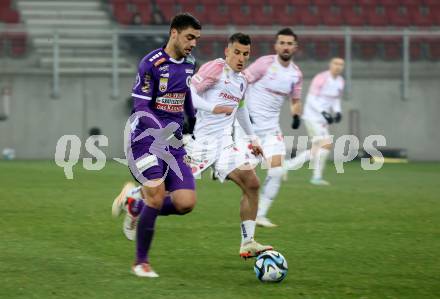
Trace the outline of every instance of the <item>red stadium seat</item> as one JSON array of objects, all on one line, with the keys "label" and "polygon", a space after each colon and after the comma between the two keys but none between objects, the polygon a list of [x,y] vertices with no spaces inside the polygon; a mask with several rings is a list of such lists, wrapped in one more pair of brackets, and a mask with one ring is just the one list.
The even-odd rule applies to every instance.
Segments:
[{"label": "red stadium seat", "polygon": [[158,7],[164,16],[167,21],[170,21],[175,14],[176,12],[176,5],[174,0],[157,0],[156,2]]},{"label": "red stadium seat", "polygon": [[351,26],[361,26],[365,25],[365,21],[366,17],[362,7],[361,7],[354,5],[346,5],[342,6],[341,5],[342,10],[342,14],[344,19],[345,24]]},{"label": "red stadium seat", "polygon": [[387,14],[389,18],[390,23],[392,26],[401,27],[406,27],[410,25],[411,23],[410,15],[406,6],[389,6],[387,10]]},{"label": "red stadium seat", "polygon": [[312,8],[308,6],[300,5],[298,5],[294,8],[299,10],[299,13],[301,17],[301,21],[304,26],[316,26],[320,24],[320,16],[312,10]]},{"label": "red stadium seat", "polygon": [[402,58],[402,38],[400,37],[385,37],[387,38],[382,38],[382,40],[384,47],[383,58],[387,60],[397,60]]},{"label": "red stadium seat", "polygon": [[150,4],[146,3],[138,3],[137,6],[137,10],[141,18],[141,21],[143,25],[146,25],[151,23],[152,19],[152,8]]},{"label": "red stadium seat", "polygon": [[329,26],[340,26],[344,24],[343,19],[341,11],[341,8],[338,6],[334,6],[320,5],[319,8],[319,14],[322,20],[324,25]]},{"label": "red stadium seat", "polygon": [[249,6],[236,3],[238,4],[229,5],[228,8],[229,9],[232,22],[234,25],[243,26],[249,25],[253,22],[252,17],[250,13],[250,9]]},{"label": "red stadium seat", "polygon": [[439,60],[440,58],[440,39],[438,38],[436,39],[432,39],[428,41],[429,53],[429,58],[432,60]]},{"label": "red stadium seat", "polygon": [[18,12],[14,10],[7,8],[0,11],[0,21],[2,21],[6,23],[12,23],[10,24],[19,23],[20,21],[20,17]]},{"label": "red stadium seat", "polygon": [[355,50],[354,52],[355,56],[356,56],[364,60],[370,60],[374,58],[377,54],[377,38],[371,37],[355,37],[354,39],[353,37],[353,42]]},{"label": "red stadium seat", "polygon": [[410,59],[413,60],[419,60],[423,58],[423,50],[424,40],[423,38],[419,38],[411,37],[410,40]]},{"label": "red stadium seat", "polygon": [[313,3],[318,6],[330,6],[332,5],[334,1],[330,0],[314,0]]},{"label": "red stadium seat", "polygon": [[385,7],[381,6],[375,6],[377,5],[373,6],[370,6],[364,7],[365,12],[367,17],[367,21],[368,25],[373,26],[387,26],[388,24],[388,17],[385,10]]},{"label": "red stadium seat", "polygon": [[128,25],[132,24],[133,20],[133,12],[128,11],[126,3],[113,3],[113,14],[117,22],[123,25]]},{"label": "red stadium seat", "polygon": [[434,13],[429,7],[425,6],[416,6],[411,10],[412,20],[413,25],[422,27],[426,27],[435,25],[436,21],[436,16],[435,18]]},{"label": "red stadium seat", "polygon": [[282,26],[296,26],[301,24],[301,16],[300,12],[296,7],[292,10],[290,5],[285,3],[283,4],[272,4],[272,6],[274,14],[274,22],[275,22]]},{"label": "red stadium seat", "polygon": [[26,51],[27,47],[27,34],[24,32],[12,32],[6,34],[6,39],[8,39],[10,44],[10,55],[13,57],[20,57],[24,55]]},{"label": "red stadium seat", "polygon": [[319,60],[326,60],[330,58],[331,52],[331,38],[327,37],[320,37],[318,38],[314,38],[314,57]]},{"label": "red stadium seat", "polygon": [[334,2],[333,0],[334,4],[341,6],[344,5],[352,5],[353,3],[353,1],[351,0],[334,0]]},{"label": "red stadium seat", "polygon": [[210,21],[213,25],[220,26],[225,26],[230,24],[231,23],[227,6],[216,6],[212,8],[214,9],[209,9],[208,12],[208,17]]},{"label": "red stadium seat", "polygon": [[252,18],[252,22],[257,25],[268,26],[273,25],[275,17],[273,8],[270,6],[258,6],[252,5],[254,6],[250,6],[250,11]]}]

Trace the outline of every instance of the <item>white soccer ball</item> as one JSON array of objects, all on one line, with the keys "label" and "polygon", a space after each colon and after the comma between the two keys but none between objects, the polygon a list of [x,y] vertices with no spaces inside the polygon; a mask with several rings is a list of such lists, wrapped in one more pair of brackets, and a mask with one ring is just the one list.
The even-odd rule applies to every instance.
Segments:
[{"label": "white soccer ball", "polygon": [[256,259],[254,267],[255,272],[258,279],[263,282],[280,282],[287,276],[288,268],[287,262],[282,254],[273,250],[269,250],[271,251],[266,251],[259,255]]}]

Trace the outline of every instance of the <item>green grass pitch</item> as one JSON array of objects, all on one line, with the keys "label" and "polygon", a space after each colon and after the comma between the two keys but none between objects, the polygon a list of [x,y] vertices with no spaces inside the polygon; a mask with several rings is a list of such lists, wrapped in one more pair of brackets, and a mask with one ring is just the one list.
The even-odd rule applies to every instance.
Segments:
[{"label": "green grass pitch", "polygon": [[308,184],[310,171],[306,169],[290,173],[269,216],[281,227],[274,229],[257,228],[256,237],[260,242],[271,244],[287,258],[290,269],[286,280],[279,284],[262,284],[256,278],[253,271],[253,260],[243,261],[238,256],[240,236],[239,227],[239,189],[231,183],[221,184],[208,179],[198,180],[198,205],[192,213],[185,216],[171,216],[159,218],[151,256],[152,264],[161,277],[153,280],[137,278],[129,273],[134,254],[133,243],[124,239],[121,229],[122,218],[112,220],[110,212],[112,200],[126,180],[130,179],[127,169],[121,165],[109,162],[102,171],[94,172],[75,167],[74,180],[65,180],[63,170],[52,162],[14,161],[2,161],[0,167],[0,298],[119,298],[317,298],[369,298],[440,298],[440,163],[416,163],[384,166],[380,171],[362,171],[358,162],[347,164],[345,174],[336,174],[334,168],[328,164],[326,178],[333,183],[331,187],[315,187]]}]

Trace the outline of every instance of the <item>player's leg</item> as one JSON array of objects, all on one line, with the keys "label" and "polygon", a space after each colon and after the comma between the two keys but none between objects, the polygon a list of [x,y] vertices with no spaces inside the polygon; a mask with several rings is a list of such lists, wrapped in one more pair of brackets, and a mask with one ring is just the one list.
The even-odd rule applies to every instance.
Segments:
[{"label": "player's leg", "polygon": [[309,134],[312,139],[311,158],[311,165],[313,170],[313,174],[312,178],[310,182],[315,185],[325,186],[330,184],[322,178],[327,158],[330,153],[332,146],[332,139],[329,133],[328,129],[328,125],[317,122],[307,121],[306,124]]},{"label": "player's leg", "polygon": [[269,167],[266,178],[261,191],[258,212],[256,221],[258,225],[265,227],[275,227],[278,226],[274,224],[267,218],[267,214],[277,195],[279,191],[284,173],[282,165],[284,156],[282,155],[275,155],[268,158],[267,161]]},{"label": "player's leg", "polygon": [[310,182],[315,185],[327,186],[331,184],[323,179],[323,174],[327,159],[330,153],[332,148],[330,139],[322,139],[321,141],[313,144],[312,147],[312,160],[313,174],[312,178]]},{"label": "player's leg", "polygon": [[132,270],[134,274],[140,277],[159,277],[150,266],[148,254],[153,239],[156,219],[162,206],[166,194],[164,181],[155,187],[142,187],[142,193],[144,197],[145,204],[142,209],[139,215],[138,225],[136,233],[136,259]]},{"label": "player's leg", "polygon": [[273,249],[272,246],[260,244],[254,240],[256,222],[255,221],[258,208],[259,180],[254,170],[252,169],[236,169],[228,174],[228,178],[236,183],[241,188],[243,193],[240,204],[241,230],[242,239],[240,249],[240,256],[244,258],[254,257],[264,251]]}]

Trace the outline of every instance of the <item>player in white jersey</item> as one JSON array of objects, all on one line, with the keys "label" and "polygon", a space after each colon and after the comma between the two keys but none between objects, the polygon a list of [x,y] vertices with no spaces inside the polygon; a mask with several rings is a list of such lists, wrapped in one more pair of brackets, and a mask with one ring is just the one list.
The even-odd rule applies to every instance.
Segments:
[{"label": "player in white jersey", "polygon": [[[197,74],[192,77],[191,90],[194,106],[197,110],[194,139],[185,145],[195,178],[210,166],[214,168],[217,178],[222,182],[227,178],[236,183],[242,190],[242,197],[240,207],[241,227],[242,239],[240,249],[240,256],[245,258],[256,256],[261,252],[273,248],[258,243],[254,240],[255,222],[258,207],[259,189],[259,180],[249,163],[245,153],[236,146],[232,137],[233,122],[236,118],[248,136],[255,136],[250,120],[249,113],[244,102],[244,96],[247,86],[246,77],[241,72],[249,58],[251,41],[249,36],[241,33],[236,33],[229,38],[228,45],[225,51],[226,59],[217,59],[202,65]],[[254,137],[250,145],[254,154],[259,155],[264,153]],[[215,107],[231,107],[230,113],[222,114],[215,113]]]},{"label": "player in white jersey", "polygon": [[[302,72],[297,65],[293,63],[292,58],[297,48],[297,35],[289,28],[284,28],[277,33],[274,48],[277,54],[260,57],[243,72],[250,84],[246,93],[246,100],[254,130],[260,140],[265,155],[268,171],[260,197],[257,219],[257,224],[266,227],[276,227],[266,216],[270,207],[278,193],[284,172],[282,165],[286,152],[283,135],[279,123],[281,108],[286,100],[290,101],[290,108],[293,119],[292,128],[297,129],[300,124],[301,101],[300,103],[303,78]],[[241,129],[236,127],[236,140],[241,140],[241,148],[246,147],[246,143]]]},{"label": "player in white jersey", "polygon": [[307,97],[302,118],[306,126],[309,135],[312,139],[312,146],[311,150],[304,151],[292,160],[286,161],[285,165],[286,169],[296,169],[302,165],[305,161],[312,160],[313,176],[310,182],[315,185],[327,186],[330,183],[322,179],[323,172],[326,160],[331,150],[332,139],[329,132],[329,125],[333,123],[338,123],[342,120],[341,107],[341,100],[344,88],[344,80],[341,75],[344,68],[344,60],[341,58],[332,58],[329,64],[329,70],[319,73],[313,79]]}]

